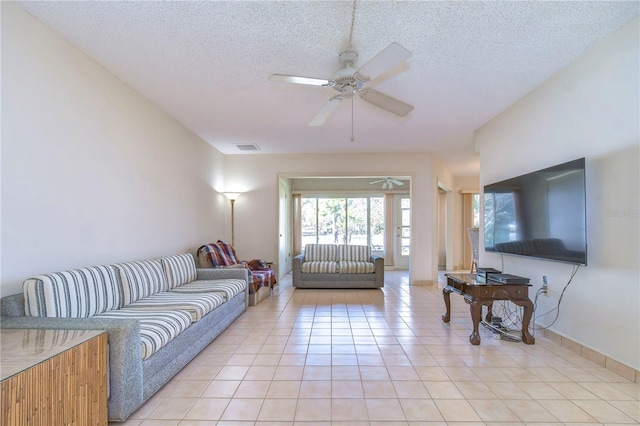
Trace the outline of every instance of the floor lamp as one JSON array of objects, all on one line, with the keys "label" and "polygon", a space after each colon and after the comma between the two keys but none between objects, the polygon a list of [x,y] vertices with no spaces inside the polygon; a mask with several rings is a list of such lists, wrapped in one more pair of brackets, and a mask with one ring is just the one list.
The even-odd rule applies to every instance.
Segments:
[{"label": "floor lamp", "polygon": [[231,204],[231,245],[234,246],[234,205],[235,201],[240,195],[240,193],[236,192],[224,192],[224,195],[230,200]]}]

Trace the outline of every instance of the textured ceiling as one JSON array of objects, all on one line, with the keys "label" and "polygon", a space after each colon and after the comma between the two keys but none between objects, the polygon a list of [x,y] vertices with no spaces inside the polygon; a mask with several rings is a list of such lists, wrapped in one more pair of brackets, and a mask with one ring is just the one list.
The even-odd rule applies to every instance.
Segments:
[{"label": "textured ceiling", "polygon": [[348,47],[352,1],[222,2],[173,1],[169,2],[18,2],[21,6],[225,154],[242,154],[235,144],[258,144],[261,153],[438,152],[456,174],[472,174],[478,167],[471,144],[474,131],[593,46],[638,16],[640,2],[568,1],[453,2],[419,1],[412,2],[358,1],[352,45],[362,65],[394,40],[412,52],[409,69],[377,84],[376,89],[416,106],[407,117],[398,117],[356,98],[353,108],[355,141],[351,141],[351,104],[345,101],[322,127],[306,126],[333,94],[338,94],[332,89],[270,82],[268,78],[273,72],[329,79],[338,68],[338,53]]}]

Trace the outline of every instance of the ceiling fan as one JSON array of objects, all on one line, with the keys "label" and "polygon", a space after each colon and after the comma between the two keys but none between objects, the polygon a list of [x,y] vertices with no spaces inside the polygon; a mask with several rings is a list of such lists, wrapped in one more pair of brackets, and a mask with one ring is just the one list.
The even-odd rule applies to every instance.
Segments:
[{"label": "ceiling fan", "polygon": [[399,116],[404,116],[413,110],[414,106],[365,86],[372,80],[394,69],[408,59],[413,54],[398,43],[393,42],[361,67],[356,69],[355,65],[359,54],[352,50],[343,51],[339,56],[339,63],[342,67],[329,79],[325,79],[279,74],[274,74],[269,77],[269,81],[290,83],[314,86],[331,87],[340,93],[331,98],[309,124],[309,126],[321,126],[337,108],[344,99],[352,99],[356,93],[362,99],[367,102]]},{"label": "ceiling fan", "polygon": [[382,189],[389,189],[389,190],[393,189],[393,184],[400,186],[404,184],[402,181],[393,178],[387,177],[382,179],[371,182],[369,183],[373,185],[374,184],[383,183],[382,185]]}]

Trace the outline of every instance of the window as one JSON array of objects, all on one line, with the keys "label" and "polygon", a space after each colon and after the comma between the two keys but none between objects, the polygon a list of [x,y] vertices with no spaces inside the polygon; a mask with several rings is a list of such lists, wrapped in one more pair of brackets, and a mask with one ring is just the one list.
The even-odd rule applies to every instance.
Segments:
[{"label": "window", "polygon": [[347,205],[348,218],[346,230],[347,228],[347,244],[362,245],[369,245],[368,240],[368,210],[367,205],[368,199],[364,198],[349,198]]},{"label": "window", "polygon": [[316,211],[317,211],[317,198],[303,198],[301,201],[301,206],[302,240],[302,245],[317,243],[317,231],[318,223]]},{"label": "window", "polygon": [[473,227],[475,228],[479,228],[480,224],[480,194],[476,193],[474,194],[473,195],[472,201],[473,215]]},{"label": "window", "polygon": [[384,234],[385,226],[384,205],[384,201],[383,197],[369,197],[370,207],[369,209],[370,221],[369,231],[371,236],[370,244],[371,244],[372,251],[383,252],[384,250]]},{"label": "window", "polygon": [[382,196],[349,196],[335,197],[301,196],[301,203],[302,245],[319,243],[324,244],[339,244],[370,245],[373,252],[382,252],[384,245],[384,201]]},{"label": "window", "polygon": [[497,242],[513,241],[518,239],[517,232],[516,221],[515,195],[512,191],[503,193],[484,193],[485,217],[485,248],[493,248],[496,241]]},{"label": "window", "polygon": [[407,197],[401,199],[401,205],[400,203],[401,212],[401,216],[400,233],[401,237],[400,246],[400,256],[409,256],[411,253],[411,199]]}]

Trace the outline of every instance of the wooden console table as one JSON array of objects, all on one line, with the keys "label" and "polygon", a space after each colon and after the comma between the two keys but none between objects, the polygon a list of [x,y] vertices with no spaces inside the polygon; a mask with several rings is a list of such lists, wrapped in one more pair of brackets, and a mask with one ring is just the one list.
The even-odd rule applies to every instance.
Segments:
[{"label": "wooden console table", "polygon": [[532,284],[504,284],[496,282],[481,282],[477,280],[476,274],[446,274],[447,284],[443,290],[443,294],[446,311],[442,318],[444,322],[450,322],[450,293],[455,293],[463,296],[466,303],[470,304],[470,309],[473,326],[473,331],[469,338],[472,345],[479,345],[481,340],[478,329],[482,314],[482,305],[487,306],[488,310],[485,321],[490,322],[492,317],[492,305],[494,301],[503,300],[509,300],[517,305],[522,306],[524,310],[522,322],[522,341],[527,344],[535,344],[535,338],[529,333],[528,328],[533,312],[533,303],[528,297],[528,288]]},{"label": "wooden console table", "polygon": [[34,425],[72,425],[107,426],[108,421],[107,404],[107,332],[96,330],[1,329],[0,334],[2,349],[2,358],[0,366],[0,401],[1,407],[0,424],[9,426]]}]

